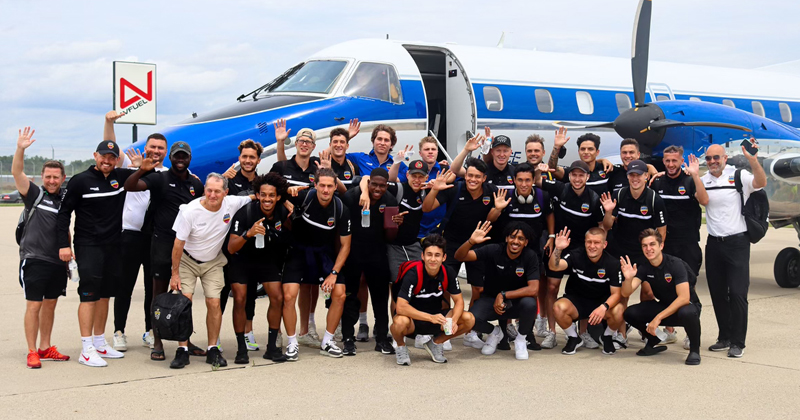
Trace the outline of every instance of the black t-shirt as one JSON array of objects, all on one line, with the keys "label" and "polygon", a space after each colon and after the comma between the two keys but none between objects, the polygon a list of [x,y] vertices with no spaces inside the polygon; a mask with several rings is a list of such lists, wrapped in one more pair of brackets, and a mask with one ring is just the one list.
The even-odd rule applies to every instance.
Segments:
[{"label": "black t-shirt", "polygon": [[665,175],[654,180],[651,188],[657,192],[664,202],[669,222],[667,226],[667,240],[675,243],[698,242],[700,238],[699,231],[701,226],[702,212],[699,203],[696,198],[696,188],[691,176],[686,175],[683,171],[679,171],[679,176],[673,179]]},{"label": "black t-shirt", "polygon": [[567,270],[570,274],[565,289],[565,294],[578,296],[598,302],[598,306],[610,297],[611,293],[610,287],[621,287],[623,277],[619,260],[605,252],[596,263],[591,261],[586,254],[585,248],[581,247],[568,252],[561,257],[569,264]]},{"label": "black t-shirt", "polygon": [[331,159],[331,168],[337,175],[337,177],[345,186],[348,190],[359,185],[355,178],[360,175],[359,174],[358,166],[353,163],[350,160],[346,159],[344,163],[340,165],[335,159]]},{"label": "black t-shirt", "polygon": [[660,196],[647,186],[638,199],[633,197],[629,187],[624,187],[618,191],[614,198],[617,204],[612,214],[617,218],[612,230],[613,239],[619,252],[623,252],[627,255],[641,255],[642,253],[638,238],[642,231],[649,228],[657,228],[666,225],[666,211],[664,203]]},{"label": "black t-shirt", "polygon": [[[339,236],[349,236],[351,232],[350,212],[338,197],[334,196],[331,201],[326,207],[322,206],[316,196],[317,190],[312,188],[300,192],[297,197],[293,197],[289,200],[295,205],[292,223],[292,232],[293,244],[312,247],[334,246]],[[302,206],[308,196],[307,205]]]},{"label": "black t-shirt", "polygon": [[28,192],[23,198],[25,210],[30,212],[41,191],[43,197],[26,221],[19,248],[20,260],[30,258],[37,259],[57,264],[63,264],[59,257],[59,248],[56,241],[56,234],[58,213],[65,190],[61,189],[55,194],[51,194],[45,189],[29,181]]},{"label": "black t-shirt", "polygon": [[618,164],[614,165],[614,169],[609,175],[608,190],[612,192],[615,196],[619,189],[629,186],[629,182],[627,176],[627,171],[622,165]]},{"label": "black t-shirt", "polygon": [[467,241],[475,229],[478,222],[486,220],[490,211],[494,208],[494,198],[493,194],[497,192],[497,187],[487,183],[482,184],[482,193],[474,200],[466,187],[466,183],[459,181],[451,188],[438,192],[436,199],[440,205],[449,205],[454,196],[458,194],[452,213],[444,229],[443,235],[447,242],[449,247],[457,247]]},{"label": "black t-shirt", "polygon": [[568,249],[582,248],[584,243],[584,236],[589,229],[602,223],[604,214],[598,194],[586,187],[580,196],[576,195],[570,184],[559,181],[549,180],[543,180],[542,187],[553,198],[553,210],[555,214],[555,231],[559,232],[565,227],[570,228],[570,245]]},{"label": "black t-shirt", "polygon": [[287,220],[290,212],[279,202],[274,209],[272,219],[266,218],[260,207],[260,201],[254,201],[241,208],[235,215],[231,224],[230,235],[243,236],[259,219],[264,218],[262,224],[266,230],[264,237],[265,246],[261,250],[255,247],[256,238],[249,238],[239,251],[230,257],[229,264],[249,263],[254,264],[277,263],[282,266],[288,248],[291,240],[291,236]]},{"label": "black t-shirt", "polygon": [[315,174],[317,170],[316,162],[320,160],[316,157],[310,157],[309,163],[308,167],[304,170],[296,163],[296,155],[290,159],[285,161],[279,161],[274,164],[270,170],[270,172],[276,172],[285,178],[290,185],[311,186],[315,181]]},{"label": "black t-shirt", "polygon": [[406,246],[417,242],[422,218],[424,214],[422,210],[423,194],[424,189],[415,193],[407,181],[400,183],[390,183],[386,194],[390,194],[397,199],[398,195],[398,189],[402,189],[402,193],[398,205],[398,212],[401,213],[406,211],[408,212],[403,219],[403,223],[399,226],[397,234],[395,238],[391,243],[394,245],[401,245]]},{"label": "black t-shirt", "polygon": [[485,296],[494,297],[502,291],[516,290],[527,286],[529,281],[540,279],[538,258],[533,250],[526,247],[516,259],[511,259],[507,253],[505,244],[490,244],[474,250],[477,260],[485,263],[485,277],[484,292]]},{"label": "black t-shirt", "polygon": [[437,314],[441,312],[444,300],[443,285],[443,270],[447,270],[447,292],[451,295],[456,295],[461,294],[459,283],[455,272],[444,267],[443,265],[436,277],[429,276],[423,264],[422,271],[423,283],[421,289],[417,295],[414,292],[419,279],[417,269],[410,269],[403,277],[401,285],[399,290],[398,297],[406,300],[415,309],[422,312],[430,314]]},{"label": "black t-shirt", "polygon": [[180,206],[204,195],[204,186],[202,182],[188,173],[185,180],[180,179],[171,169],[166,171],[154,172],[141,178],[150,192],[151,209],[153,216],[153,233],[158,239],[171,240],[175,238],[175,233],[172,228],[179,211]]},{"label": "black t-shirt", "polygon": [[[661,265],[657,267],[652,266],[648,261],[639,264],[636,276],[643,282],[649,283],[655,297],[659,302],[669,304],[677,298],[676,285],[683,283],[688,283],[689,279],[685,264],[680,259],[666,254],[662,254],[663,258]],[[695,304],[699,301],[694,289],[690,287],[690,301]]]},{"label": "black t-shirt", "polygon": [[489,163],[486,174],[486,182],[495,186],[500,189],[506,189],[513,190],[515,189],[514,178],[514,165],[509,162],[503,170],[498,170],[493,163]]},{"label": "black t-shirt", "polygon": [[[517,193],[510,193],[511,197],[511,201],[492,228],[492,235],[493,239],[499,239],[497,243],[501,243],[505,242],[502,233],[508,224],[517,221],[526,223],[534,230],[534,237],[529,239],[528,247],[535,250],[536,253],[541,253],[541,247],[539,239],[546,228],[546,216],[552,213],[553,209],[551,204],[550,195],[544,190],[534,187],[532,193],[533,199],[531,203],[520,203]],[[539,201],[539,195],[541,195],[541,204]]]},{"label": "black t-shirt", "polygon": [[594,170],[590,172],[589,177],[586,183],[586,186],[600,196],[604,193],[608,192],[610,188],[609,183],[609,179],[611,174],[607,173],[603,170],[603,165],[596,162]]},{"label": "black t-shirt", "polygon": [[[228,195],[234,196],[243,195],[248,195],[253,194],[253,190],[252,183],[248,178],[243,175],[241,169],[236,173],[233,179],[229,180],[228,185]],[[254,176],[258,176],[257,172]]]},{"label": "black t-shirt", "polygon": [[398,206],[395,197],[388,193],[384,193],[382,197],[374,203],[370,205],[370,226],[366,228],[362,226],[362,220],[361,207],[359,204],[359,199],[362,192],[360,187],[356,186],[345,193],[342,200],[346,207],[358,210],[350,212],[351,227],[352,233],[351,251],[350,255],[361,258],[370,255],[370,259],[384,257],[386,257],[386,246],[384,223],[384,211],[387,206]]}]

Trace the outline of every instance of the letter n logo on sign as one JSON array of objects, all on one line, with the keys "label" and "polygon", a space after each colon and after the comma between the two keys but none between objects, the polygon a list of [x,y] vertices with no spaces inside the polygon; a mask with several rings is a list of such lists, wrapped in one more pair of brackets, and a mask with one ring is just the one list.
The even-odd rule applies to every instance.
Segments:
[{"label": "letter n logo on sign", "polygon": [[114,110],[124,115],[116,121],[116,123],[141,124],[147,124],[152,125],[156,124],[157,81],[156,64],[115,61],[113,65],[113,72]]},{"label": "letter n logo on sign", "polygon": [[[147,74],[147,87],[146,91],[143,91],[133,84],[124,78],[120,78],[120,83],[119,87],[120,95],[120,108],[126,108],[143,98],[148,101],[152,101],[153,97],[153,72],[149,71]],[[136,95],[127,99],[126,96],[126,87],[136,93]]]}]

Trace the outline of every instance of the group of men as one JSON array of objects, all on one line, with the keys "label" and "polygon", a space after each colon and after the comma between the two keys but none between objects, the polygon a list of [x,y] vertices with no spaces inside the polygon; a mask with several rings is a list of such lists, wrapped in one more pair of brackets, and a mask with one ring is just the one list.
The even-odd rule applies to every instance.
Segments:
[{"label": "group of men", "polygon": [[[291,131],[283,119],[274,123],[278,160],[267,174],[257,174],[263,147],[249,139],[239,144],[239,168],[208,175],[204,183],[190,172],[191,146],[183,140],[170,145],[162,134],[149,135],[142,154],[133,150],[121,156],[112,125],[121,115],[111,110],[105,117],[104,136],[94,155],[96,164],[73,177],[63,190],[64,166],[52,160],[43,166],[43,187],[35,186],[22,171],[25,149],[34,142],[31,129],[20,130],[12,172],[25,204],[20,251],[20,280],[27,302],[25,321],[29,368],[41,368],[41,360],[69,360],[50,343],[56,299],[66,293],[67,262],[77,262],[80,330],[83,348],[78,361],[88,366],[107,366],[106,358],[122,358],[128,346],[125,328],[135,282],[142,266],[145,280],[145,346],[151,347],[151,360],[166,360],[164,345],[149,319],[153,297],[173,289],[192,299],[199,278],[206,304],[207,346],[180,341],[170,368],[184,368],[195,355],[218,367],[227,365],[219,339],[222,315],[230,294],[237,347],[234,363],[249,364],[248,352],[259,348],[252,330],[259,285],[269,299],[267,349],[262,357],[278,362],[299,360],[299,345],[311,346],[327,357],[356,356],[356,342],[368,342],[367,301],[373,304],[375,352],[395,354],[398,365],[410,365],[406,337],[438,363],[446,362],[451,338],[464,335],[463,343],[488,355],[513,346],[516,359],[528,359],[528,351],[556,347],[555,323],[563,329],[568,339],[561,353],[572,354],[581,346],[612,354],[628,344],[628,325],[639,330],[646,345],[636,355],[654,356],[676,340],[675,326],[686,328],[687,364],[700,364],[700,303],[693,288],[703,260],[699,242],[701,205],[705,206],[709,235],[706,247],[707,260],[721,265],[706,271],[719,328],[718,341],[708,349],[741,358],[746,334],[749,245],[731,167],[721,146],[712,145],[705,154],[709,172],[700,177],[698,159],[674,145],[664,150],[664,173],[641,161],[636,140],[622,140],[619,166],[599,158],[600,137],[589,132],[576,140],[580,159],[563,168],[557,159],[568,139],[566,129],[558,129],[547,164],[543,138],[534,134],[525,141],[526,163],[511,164],[511,139],[490,132],[472,137],[451,164],[439,160],[437,139],[428,136],[419,141],[419,159],[412,160],[413,145],[391,154],[398,140],[392,127],[378,124],[372,131],[370,153],[348,152],[350,142],[360,131],[360,122],[330,131],[328,148],[314,156],[317,136],[313,129],[300,129],[295,136],[296,154],[288,159],[283,146]],[[766,185],[766,177],[756,158],[743,150],[753,172],[740,172],[746,195]],[[321,289],[327,310],[326,329],[320,338],[314,316]],[[110,297],[115,297],[113,346],[104,337]],[[471,292],[468,311],[462,296],[457,274],[463,262]],[[628,306],[628,297],[641,286],[640,303]],[[481,159],[470,156],[486,144],[489,150]],[[557,298],[564,274],[568,275],[564,296]],[[71,214],[75,214],[74,236],[70,234]],[[286,348],[280,334],[281,320],[286,334]]]}]

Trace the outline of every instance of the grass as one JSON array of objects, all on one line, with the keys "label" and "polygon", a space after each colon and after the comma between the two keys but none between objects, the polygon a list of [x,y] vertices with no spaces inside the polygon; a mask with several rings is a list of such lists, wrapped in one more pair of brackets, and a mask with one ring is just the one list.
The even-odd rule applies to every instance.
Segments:
[{"label": "grass", "polygon": [[0,203],[0,207],[22,207],[25,205],[22,203]]}]

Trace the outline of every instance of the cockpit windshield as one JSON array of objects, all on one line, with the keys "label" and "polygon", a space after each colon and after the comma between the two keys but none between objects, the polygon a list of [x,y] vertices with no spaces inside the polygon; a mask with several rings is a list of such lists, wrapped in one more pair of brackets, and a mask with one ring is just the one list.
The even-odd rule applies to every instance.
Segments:
[{"label": "cockpit windshield", "polygon": [[293,92],[316,93],[327,94],[331,91],[346,65],[346,61],[310,61],[296,67],[280,77],[281,80],[276,79],[275,84],[267,89],[268,92]]}]

